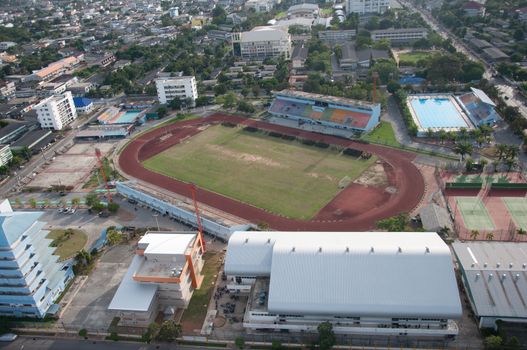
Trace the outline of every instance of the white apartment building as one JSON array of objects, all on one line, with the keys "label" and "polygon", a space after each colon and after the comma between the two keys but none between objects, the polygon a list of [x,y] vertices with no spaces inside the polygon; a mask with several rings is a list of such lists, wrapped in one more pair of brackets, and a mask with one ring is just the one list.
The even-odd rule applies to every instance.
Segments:
[{"label": "white apartment building", "polygon": [[43,129],[48,129],[61,130],[77,118],[77,113],[74,104],[71,92],[67,91],[60,95],[53,95],[43,100],[33,108],[37,111],[37,117]]},{"label": "white apartment building", "polygon": [[356,13],[360,14],[360,15],[373,13],[377,13],[381,14],[385,12],[389,8],[390,0],[346,0],[346,6],[347,14]]},{"label": "white apartment building", "polygon": [[159,312],[168,315],[174,315],[177,309],[183,309],[187,307],[195,289],[199,289],[203,280],[202,270],[203,266],[203,243],[201,239],[201,235],[194,232],[147,232],[138,243],[136,253],[128,270],[116,292],[108,308],[117,312],[121,325],[136,326],[147,326],[156,319]]},{"label": "white apartment building", "polygon": [[6,98],[8,99],[15,96],[16,88],[15,84],[14,82],[4,81],[0,81],[0,97],[2,98]]},{"label": "white apartment building", "polygon": [[276,57],[283,56],[287,60],[291,58],[292,48],[291,35],[285,31],[281,29],[273,27],[255,27],[253,30],[246,32],[233,33],[232,42],[234,55],[238,56],[245,60],[262,60],[269,57]]},{"label": "white apartment building", "polygon": [[251,330],[273,330],[277,332],[316,333],[319,323],[332,322],[334,333],[350,335],[354,337],[399,337],[410,340],[414,337],[445,341],[458,335],[458,328],[454,320],[460,318],[462,313],[459,293],[449,248],[435,232],[235,232],[229,240],[224,269],[230,291],[249,295],[242,326]]},{"label": "white apartment building", "polygon": [[411,43],[421,39],[426,39],[428,35],[428,30],[425,28],[401,28],[397,29],[391,28],[390,29],[374,30],[371,33],[371,39],[374,41],[384,40],[382,39],[389,40],[392,44],[403,43]]},{"label": "white apartment building", "polygon": [[251,9],[258,13],[263,12],[267,12],[271,11],[275,4],[275,1],[271,0],[248,0],[244,5],[245,9],[249,10],[250,9]]},{"label": "white apartment building", "polygon": [[0,145],[0,166],[7,166],[12,159],[13,157],[12,152],[9,145]]},{"label": "white apartment building", "polygon": [[159,103],[164,104],[168,103],[177,97],[183,100],[187,98],[191,99],[193,103],[198,97],[198,95],[195,77],[193,76],[181,76],[177,77],[168,77],[158,78],[155,80]]}]

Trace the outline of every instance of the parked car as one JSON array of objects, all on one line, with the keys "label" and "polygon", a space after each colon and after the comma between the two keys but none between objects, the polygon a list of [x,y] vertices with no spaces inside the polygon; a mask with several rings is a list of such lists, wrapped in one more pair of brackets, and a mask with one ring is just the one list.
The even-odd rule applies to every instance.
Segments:
[{"label": "parked car", "polygon": [[61,206],[58,210],[59,213],[62,213],[64,210],[63,206],[62,208]]},{"label": "parked car", "polygon": [[70,212],[68,213],[73,214],[77,211],[76,210],[75,208],[71,208]]},{"label": "parked car", "polygon": [[11,342],[17,339],[18,336],[15,334],[11,333],[7,333],[0,336],[0,342]]}]

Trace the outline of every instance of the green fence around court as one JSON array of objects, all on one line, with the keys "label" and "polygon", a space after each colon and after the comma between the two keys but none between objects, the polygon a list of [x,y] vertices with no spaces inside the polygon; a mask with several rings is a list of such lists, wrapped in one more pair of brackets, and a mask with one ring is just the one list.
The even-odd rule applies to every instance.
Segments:
[{"label": "green fence around court", "polygon": [[527,183],[501,183],[497,182],[499,183],[492,183],[491,185],[491,189],[509,189],[514,190],[523,189],[527,189]]},{"label": "green fence around court", "polygon": [[483,183],[479,182],[448,182],[444,185],[446,189],[481,189]]}]

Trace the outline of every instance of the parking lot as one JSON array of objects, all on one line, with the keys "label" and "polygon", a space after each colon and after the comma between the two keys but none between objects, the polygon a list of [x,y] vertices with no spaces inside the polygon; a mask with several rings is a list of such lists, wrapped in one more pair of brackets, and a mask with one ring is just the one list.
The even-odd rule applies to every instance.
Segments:
[{"label": "parking lot", "polygon": [[78,330],[84,328],[93,332],[106,332],[112,320],[115,316],[115,312],[107,309],[133,257],[134,249],[133,245],[119,245],[113,247],[105,252],[83,286],[75,296],[72,301],[65,309],[62,316],[61,321],[66,329],[71,329]]}]

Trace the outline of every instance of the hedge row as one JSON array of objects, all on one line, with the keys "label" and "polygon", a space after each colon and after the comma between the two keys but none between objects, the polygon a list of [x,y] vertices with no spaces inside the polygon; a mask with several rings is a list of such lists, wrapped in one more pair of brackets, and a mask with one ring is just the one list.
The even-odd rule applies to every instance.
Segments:
[{"label": "hedge row", "polygon": [[400,88],[394,95],[396,101],[398,105],[403,119],[407,127],[408,131],[411,136],[417,136],[418,128],[413,119],[409,110],[407,103],[407,95],[405,91]]},{"label": "hedge row", "polygon": [[343,154],[354,157],[358,158],[362,156],[363,153],[364,152],[359,150],[351,148],[346,148],[343,152]]},{"label": "hedge row", "polygon": [[458,182],[447,182],[445,186],[446,186],[446,189],[479,189],[482,187],[482,183]]},{"label": "hedge row", "polygon": [[509,189],[513,190],[520,189],[527,189],[527,183],[492,183],[491,185],[491,189]]}]

